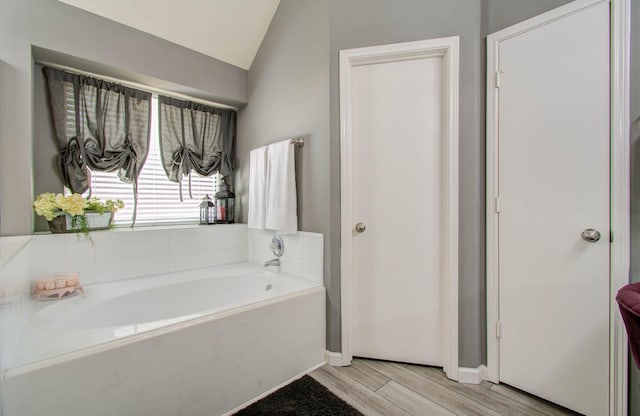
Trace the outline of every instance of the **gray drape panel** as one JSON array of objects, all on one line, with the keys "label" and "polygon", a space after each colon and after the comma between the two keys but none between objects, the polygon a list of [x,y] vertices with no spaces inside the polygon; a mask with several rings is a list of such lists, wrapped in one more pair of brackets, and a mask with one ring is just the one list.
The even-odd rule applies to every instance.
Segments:
[{"label": "gray drape panel", "polygon": [[[180,183],[183,177],[188,176],[193,171],[207,177],[219,171],[223,176],[229,176],[233,170],[232,164],[235,138],[236,112],[232,110],[217,108],[164,96],[159,96],[159,130],[162,161],[165,172],[169,180]],[[180,198],[182,201],[182,189],[180,185]]]},{"label": "gray drape panel", "polygon": [[[150,136],[151,93],[142,91],[94,78],[45,67],[43,70],[47,79],[51,111],[53,118],[59,152],[58,164],[65,185],[73,192],[82,193],[90,188],[90,173],[87,167],[99,171],[118,172],[119,179],[133,185],[134,198],[137,202],[137,179],[148,152]],[[135,223],[135,208],[133,221]]]}]

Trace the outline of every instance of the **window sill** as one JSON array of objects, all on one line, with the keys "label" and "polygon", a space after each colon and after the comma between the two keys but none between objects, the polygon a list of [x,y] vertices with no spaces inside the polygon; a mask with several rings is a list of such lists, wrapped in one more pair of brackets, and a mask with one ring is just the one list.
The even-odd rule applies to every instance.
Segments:
[{"label": "window sill", "polygon": [[[246,226],[247,225],[242,223],[224,224],[201,225],[198,223],[170,223],[168,224],[160,224],[138,225],[132,228],[127,225],[117,225],[108,230],[91,231],[91,234],[98,233],[121,233],[140,232],[154,230],[177,230],[216,227]],[[34,232],[33,235],[48,235],[53,234],[49,231],[41,231],[37,232]],[[63,235],[73,235],[73,233],[60,234]]]}]

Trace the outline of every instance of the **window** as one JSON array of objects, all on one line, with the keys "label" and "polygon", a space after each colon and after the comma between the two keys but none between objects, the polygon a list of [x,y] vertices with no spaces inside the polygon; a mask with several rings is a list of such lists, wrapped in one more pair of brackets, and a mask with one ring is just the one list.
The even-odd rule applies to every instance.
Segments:
[{"label": "window", "polygon": [[[195,222],[199,221],[199,205],[203,197],[207,194],[212,197],[216,191],[219,175],[204,177],[192,172],[191,179],[191,188],[193,199],[189,198],[189,181],[187,177],[182,181],[184,202],[180,202],[179,195],[179,185],[168,180],[162,166],[160,153],[158,129],[158,101],[156,95],[152,98],[151,115],[151,135],[148,156],[139,176],[138,185],[138,205],[136,221],[136,225],[146,225]],[[119,211],[114,218],[114,225],[130,225],[133,212],[134,202],[132,185],[120,181],[116,172],[109,172],[91,171],[91,187],[92,195],[104,200],[109,199],[122,199],[125,204],[125,208]]]}]

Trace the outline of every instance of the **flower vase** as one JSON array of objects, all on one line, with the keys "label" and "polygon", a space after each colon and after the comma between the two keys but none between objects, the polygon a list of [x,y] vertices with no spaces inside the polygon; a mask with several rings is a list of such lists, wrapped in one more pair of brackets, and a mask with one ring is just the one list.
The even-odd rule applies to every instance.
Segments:
[{"label": "flower vase", "polygon": [[[73,224],[72,215],[66,214],[58,216],[52,219],[54,220],[48,222],[49,228],[52,233],[63,233],[80,232],[82,231],[80,222],[76,220],[76,224]],[[100,213],[96,211],[88,211],[83,214],[87,217],[88,231],[102,230],[110,228],[113,218],[113,213],[111,212]]]}]

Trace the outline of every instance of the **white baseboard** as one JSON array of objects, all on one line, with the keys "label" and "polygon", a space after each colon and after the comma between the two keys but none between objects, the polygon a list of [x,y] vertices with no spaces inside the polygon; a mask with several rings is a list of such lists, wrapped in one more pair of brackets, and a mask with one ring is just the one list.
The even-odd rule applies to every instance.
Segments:
[{"label": "white baseboard", "polygon": [[343,360],[341,352],[333,352],[326,350],[325,351],[325,361],[331,366],[344,366]]},{"label": "white baseboard", "polygon": [[485,365],[481,365],[476,368],[470,368],[460,367],[458,370],[458,382],[462,383],[473,384],[479,384],[483,381],[487,379],[487,368]]}]

